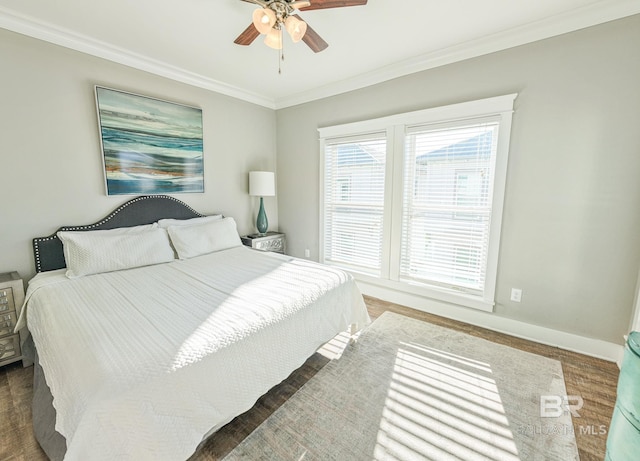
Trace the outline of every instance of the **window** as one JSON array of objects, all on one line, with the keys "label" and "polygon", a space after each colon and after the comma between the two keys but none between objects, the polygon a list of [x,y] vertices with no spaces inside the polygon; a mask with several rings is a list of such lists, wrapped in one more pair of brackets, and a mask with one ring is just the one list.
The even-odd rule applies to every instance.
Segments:
[{"label": "window", "polygon": [[340,202],[346,202],[350,200],[351,194],[351,177],[347,176],[348,177],[338,178],[336,182],[338,189],[336,192],[336,196],[337,196]]},{"label": "window", "polygon": [[492,201],[489,193],[496,153],[498,125],[497,121],[467,120],[444,126],[422,126],[409,128],[405,137],[403,213],[400,278],[404,280],[414,280],[476,294],[482,294],[487,256]]},{"label": "window", "polygon": [[353,272],[357,278],[372,283],[485,310],[493,310],[503,200],[513,102],[516,94],[320,129],[321,151],[323,166],[321,176],[321,262],[335,264]]},{"label": "window", "polygon": [[386,141],[383,132],[358,138],[346,139],[333,139],[325,144],[325,158],[324,231],[324,260],[328,263],[336,264],[350,269],[378,276],[381,272],[383,237],[382,230],[386,157]]}]

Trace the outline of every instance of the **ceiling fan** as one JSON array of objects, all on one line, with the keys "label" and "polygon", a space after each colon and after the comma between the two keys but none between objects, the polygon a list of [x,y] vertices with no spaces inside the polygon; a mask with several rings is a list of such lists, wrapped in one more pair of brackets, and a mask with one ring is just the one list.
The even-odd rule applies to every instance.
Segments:
[{"label": "ceiling fan", "polygon": [[253,22],[233,42],[240,45],[249,45],[261,34],[266,35],[265,44],[276,49],[282,49],[282,36],[283,30],[287,31],[294,42],[304,41],[316,54],[329,46],[298,14],[294,14],[297,10],[301,11],[363,5],[367,4],[367,0],[314,0],[310,1],[288,0],[241,0],[249,3],[253,3],[261,7],[253,12]]}]

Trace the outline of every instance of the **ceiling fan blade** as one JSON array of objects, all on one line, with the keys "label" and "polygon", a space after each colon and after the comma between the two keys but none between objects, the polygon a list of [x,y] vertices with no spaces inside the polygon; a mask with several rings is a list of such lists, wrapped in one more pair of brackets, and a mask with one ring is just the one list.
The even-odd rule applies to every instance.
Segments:
[{"label": "ceiling fan blade", "polygon": [[252,22],[233,42],[237,44],[246,46],[251,44],[260,34],[253,24]]},{"label": "ceiling fan blade", "polygon": [[307,7],[301,7],[299,11],[306,11],[320,9],[336,8],[340,7],[357,6],[367,5],[367,0],[311,0],[311,5]]},{"label": "ceiling fan blade", "polygon": [[[307,23],[307,28],[306,32],[302,38],[305,44],[306,44],[316,53],[321,52],[329,46],[327,42],[318,35]],[[297,19],[302,20],[302,19],[298,14],[294,15]]]}]

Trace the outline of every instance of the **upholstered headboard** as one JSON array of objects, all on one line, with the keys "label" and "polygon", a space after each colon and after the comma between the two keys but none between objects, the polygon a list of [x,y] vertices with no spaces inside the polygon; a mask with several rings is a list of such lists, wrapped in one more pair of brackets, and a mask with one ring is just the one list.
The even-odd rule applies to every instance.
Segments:
[{"label": "upholstered headboard", "polygon": [[152,196],[141,196],[128,201],[120,206],[104,218],[93,224],[77,226],[63,226],[55,233],[49,236],[34,238],[33,243],[35,266],[37,272],[42,272],[66,268],[62,243],[55,234],[59,231],[76,231],[101,230],[149,224],[165,218],[186,219],[204,216],[181,201],[172,197],[163,195],[154,195]]}]

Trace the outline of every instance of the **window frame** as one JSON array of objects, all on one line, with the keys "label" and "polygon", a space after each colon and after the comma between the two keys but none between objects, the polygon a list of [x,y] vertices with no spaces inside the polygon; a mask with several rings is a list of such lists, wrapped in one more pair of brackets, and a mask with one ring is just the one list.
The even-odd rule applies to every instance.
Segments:
[{"label": "window frame", "polygon": [[[375,133],[386,132],[387,148],[384,195],[382,264],[380,278],[352,271],[356,279],[370,284],[489,312],[494,310],[502,222],[505,193],[513,108],[517,93],[494,97],[443,106],[357,122],[319,128],[320,152],[319,261],[324,264],[325,188],[325,144],[339,138],[357,138]],[[499,125],[493,187],[491,192],[492,202],[484,288],[480,296],[449,288],[404,280],[400,280],[400,260],[404,185],[405,135],[408,128],[419,125],[455,123],[491,116],[497,117]]]}]

